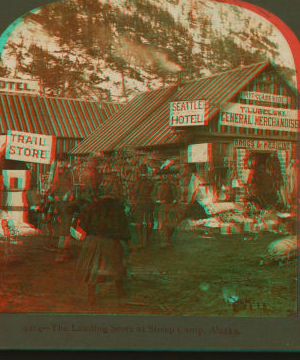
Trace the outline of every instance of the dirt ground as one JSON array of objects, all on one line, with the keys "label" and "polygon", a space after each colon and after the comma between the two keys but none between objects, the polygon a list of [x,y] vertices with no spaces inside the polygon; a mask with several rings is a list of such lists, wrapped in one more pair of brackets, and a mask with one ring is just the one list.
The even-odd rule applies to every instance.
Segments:
[{"label": "dirt ground", "polygon": [[13,250],[14,258],[6,262],[4,258],[3,244],[0,244],[0,294],[1,298],[0,309],[1,313],[86,313],[142,315],[255,316],[289,316],[296,312],[297,278],[297,270],[296,261],[283,267],[276,264],[260,265],[260,256],[266,249],[268,244],[279,237],[270,233],[261,233],[256,236],[245,237],[245,235],[215,235],[179,230],[174,234],[172,248],[159,248],[159,237],[157,232],[153,234],[152,244],[144,249],[133,249],[130,256],[130,265],[126,282],[126,296],[122,299],[117,298],[114,284],[108,284],[99,289],[96,304],[92,306],[87,303],[86,285],[74,280],[74,274],[81,245],[73,244],[73,258],[63,263],[54,263],[56,253],[43,250],[45,239],[41,236],[19,238],[23,243],[14,245]]}]

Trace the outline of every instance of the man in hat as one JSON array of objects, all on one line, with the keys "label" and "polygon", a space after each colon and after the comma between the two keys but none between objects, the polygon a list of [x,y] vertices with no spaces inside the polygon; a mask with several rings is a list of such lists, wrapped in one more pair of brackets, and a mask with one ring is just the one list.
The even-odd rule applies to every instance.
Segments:
[{"label": "man in hat", "polygon": [[142,164],[139,169],[139,178],[136,185],[134,193],[135,209],[135,217],[137,222],[138,240],[138,247],[141,248],[146,246],[150,244],[151,240],[152,227],[153,223],[153,218],[154,204],[152,198],[152,192],[154,187],[154,183],[149,174],[148,169],[146,164]]},{"label": "man in hat", "polygon": [[54,233],[54,237],[58,239],[58,247],[61,252],[57,258],[56,258],[55,262],[62,262],[68,260],[70,251],[71,243],[70,229],[71,225],[72,215],[67,210],[69,203],[73,200],[74,194],[74,188],[72,170],[68,165],[64,157],[59,156],[56,170],[54,175],[53,186],[51,197],[54,201],[54,206],[53,211],[55,216],[56,213],[57,222],[56,220],[53,225]]},{"label": "man in hat", "polygon": [[162,242],[161,247],[167,247],[171,246],[171,239],[175,228],[178,224],[178,217],[177,217],[175,204],[180,201],[180,191],[178,183],[173,179],[172,169],[167,168],[160,171],[163,176],[163,180],[161,182],[157,183],[153,191],[153,197],[156,203],[156,211],[157,211],[160,224],[160,232],[162,236]]}]

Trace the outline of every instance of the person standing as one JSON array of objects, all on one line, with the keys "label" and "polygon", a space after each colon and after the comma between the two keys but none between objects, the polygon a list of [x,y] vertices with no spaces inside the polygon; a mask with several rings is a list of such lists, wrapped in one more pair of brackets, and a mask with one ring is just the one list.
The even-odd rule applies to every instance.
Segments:
[{"label": "person standing", "polygon": [[43,225],[42,223],[43,234],[46,238],[46,241],[44,246],[44,250],[52,251],[56,251],[57,249],[57,245],[58,239],[55,239],[54,236],[53,223],[58,220],[55,218],[54,209],[55,211],[54,198],[50,195],[52,194],[52,190],[51,188],[47,190],[43,196],[41,203],[40,210],[42,213],[42,217]]},{"label": "person standing", "polygon": [[91,305],[96,303],[96,286],[109,282],[115,282],[118,296],[122,298],[125,294],[124,289],[124,278],[126,274],[126,270],[124,260],[124,255],[126,244],[130,239],[130,233],[122,199],[115,196],[107,195],[96,200],[85,208],[85,211],[78,215],[78,223],[79,234],[85,234],[82,249],[79,257],[75,274],[76,279],[87,284],[87,289],[88,301]]},{"label": "person standing", "polygon": [[151,237],[153,224],[153,220],[154,204],[152,198],[152,192],[154,187],[154,183],[150,177],[147,166],[144,164],[139,168],[139,172],[140,176],[137,182],[134,193],[135,211],[135,216],[137,224],[138,238],[138,247],[141,248],[151,244]]},{"label": "person standing", "polygon": [[[258,203],[261,209],[276,208],[276,206],[280,200],[278,194],[277,188],[281,178],[280,170],[280,166],[272,159],[268,161],[266,154],[258,154],[258,156],[252,160],[253,175],[251,179],[251,185],[250,192],[251,196],[250,201],[252,199]],[[271,166],[276,165],[276,168]]]},{"label": "person standing", "polygon": [[169,247],[172,243],[171,239],[175,228],[178,224],[178,218],[176,212],[176,208],[175,204],[180,201],[180,190],[178,184],[172,177],[172,172],[168,169],[162,171],[163,176],[163,180],[157,184],[154,188],[153,193],[153,197],[155,201],[156,205],[156,209],[158,216],[158,220],[160,224],[160,232],[162,240],[161,247]]},{"label": "person standing", "polygon": [[68,260],[70,253],[71,244],[70,229],[72,219],[72,215],[66,210],[72,200],[74,199],[74,195],[73,176],[72,171],[65,161],[61,161],[58,165],[58,168],[54,176],[53,187],[51,195],[51,199],[53,199],[53,215],[57,220],[53,222],[54,238],[58,239],[58,249],[60,250],[60,254],[56,258],[55,262],[62,262]]}]

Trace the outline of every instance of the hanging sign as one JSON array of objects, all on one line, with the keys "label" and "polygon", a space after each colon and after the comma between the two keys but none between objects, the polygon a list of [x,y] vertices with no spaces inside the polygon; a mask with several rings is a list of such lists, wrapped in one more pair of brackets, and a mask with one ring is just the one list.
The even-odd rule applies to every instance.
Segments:
[{"label": "hanging sign", "polygon": [[0,135],[0,159],[4,158],[5,156],[6,148],[7,140],[7,136],[5,135]]},{"label": "hanging sign", "polygon": [[178,101],[170,103],[170,115],[169,122],[170,126],[178,127],[191,126],[199,126],[207,124],[208,116],[208,100],[193,100],[191,101]]},{"label": "hanging sign", "polygon": [[6,159],[38,163],[49,164],[54,161],[56,144],[56,137],[52,136],[37,134],[15,131],[9,130],[7,134]]},{"label": "hanging sign", "polygon": [[292,148],[292,144],[291,142],[283,141],[263,140],[259,140],[239,139],[235,139],[234,142],[234,147],[239,148],[243,148],[257,150],[261,149],[266,150],[274,150],[272,151],[281,150],[291,150]]},{"label": "hanging sign", "polygon": [[291,102],[291,98],[289,96],[272,94],[259,92],[243,91],[240,94],[240,98],[243,99],[260,101],[271,102],[286,104],[287,104]]},{"label": "hanging sign", "polygon": [[286,109],[249,105],[237,103],[228,103],[221,109],[220,116],[220,125],[228,125],[240,127],[285,131],[297,131],[300,127],[300,122],[298,119],[298,110],[290,109]]},{"label": "hanging sign", "polygon": [[38,81],[26,80],[19,79],[1,78],[0,76],[0,92],[24,93],[27,94],[36,94],[40,93],[40,84]]},{"label": "hanging sign", "polygon": [[212,144],[210,143],[205,143],[201,144],[197,144],[189,145],[188,148],[188,161],[189,163],[193,163],[198,162],[196,163],[210,162],[211,158],[211,148]]}]

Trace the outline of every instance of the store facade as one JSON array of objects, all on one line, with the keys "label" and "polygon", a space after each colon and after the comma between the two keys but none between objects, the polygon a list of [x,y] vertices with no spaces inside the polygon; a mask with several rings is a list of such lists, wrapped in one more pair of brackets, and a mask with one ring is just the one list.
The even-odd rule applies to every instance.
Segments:
[{"label": "store facade", "polygon": [[[213,85],[209,85],[213,93],[209,100],[219,107],[216,114],[207,120],[207,125],[190,128],[185,131],[189,134],[188,154],[184,155],[187,161],[196,162],[199,170],[210,167],[210,171],[202,171],[203,175],[209,176],[208,183],[213,185],[218,193],[229,188],[235,201],[246,202],[256,199],[260,204],[264,208],[281,204],[279,208],[289,209],[296,201],[297,145],[299,124],[299,117],[296,103],[297,99],[297,92],[285,79],[272,64],[264,64],[262,71],[244,83],[242,89],[228,91],[227,81],[235,82],[238,89],[239,78],[235,78],[236,72],[232,71],[228,79],[212,79]],[[193,160],[190,155],[197,143],[210,149],[208,158]],[[229,101],[224,102],[220,98],[224,92],[228,97],[232,96]],[[181,96],[184,100],[185,92]],[[198,97],[202,95],[200,90]],[[213,110],[211,105],[209,111]]]},{"label": "store facade", "polygon": [[54,98],[41,96],[38,82],[25,80],[0,78],[0,103],[1,167],[0,187],[1,193],[1,207],[13,214],[15,218],[26,221],[26,215],[28,208],[28,192],[39,192],[44,185],[44,181],[54,170],[58,158],[65,154],[82,140],[89,135],[115,113],[121,109],[123,105],[108,103],[100,103],[75,99]]},{"label": "store facade", "polygon": [[269,61],[206,77],[186,84],[180,84],[156,91],[141,94],[91,135],[71,151],[70,155],[78,155],[102,151],[117,151],[128,147],[146,150],[155,154],[167,154],[169,158],[173,157],[183,165],[194,163],[198,173],[204,184],[214,187],[216,194],[230,188],[230,197],[236,201],[246,201],[251,197],[257,197],[263,193],[263,177],[274,180],[266,200],[262,200],[267,206],[273,195],[288,208],[295,199],[298,134],[300,125],[297,104],[297,90],[286,80],[273,63]]}]

